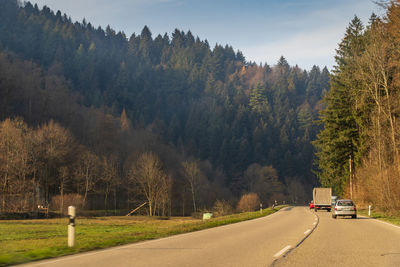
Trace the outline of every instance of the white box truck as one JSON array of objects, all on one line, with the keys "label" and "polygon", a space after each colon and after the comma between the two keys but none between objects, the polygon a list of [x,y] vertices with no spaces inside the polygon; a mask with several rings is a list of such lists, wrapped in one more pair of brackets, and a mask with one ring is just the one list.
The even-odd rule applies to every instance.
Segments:
[{"label": "white box truck", "polygon": [[330,188],[314,188],[313,191],[313,195],[314,211],[320,210],[321,209],[325,209],[330,212],[331,211],[332,193],[332,189]]}]

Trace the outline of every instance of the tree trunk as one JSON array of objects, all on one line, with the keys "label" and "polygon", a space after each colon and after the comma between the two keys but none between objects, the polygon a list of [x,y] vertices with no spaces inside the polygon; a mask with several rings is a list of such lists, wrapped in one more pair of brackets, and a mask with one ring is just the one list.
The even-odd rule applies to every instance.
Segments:
[{"label": "tree trunk", "polygon": [[151,200],[147,201],[149,202],[149,214],[151,217],[153,213],[151,212],[153,211],[152,208],[153,204]]},{"label": "tree trunk", "polygon": [[86,168],[85,186],[85,190],[83,202],[84,207],[86,204],[87,195],[89,190],[89,175],[88,171],[89,172],[88,168]]},{"label": "tree trunk", "polygon": [[83,205],[86,206],[86,202],[88,193],[88,189],[89,185],[88,184],[88,180],[86,180],[85,190],[83,202]]},{"label": "tree trunk", "polygon": [[61,200],[61,204],[60,211],[63,216],[64,206],[64,184],[62,181],[60,188]]},{"label": "tree trunk", "polygon": [[191,189],[193,202],[194,212],[198,211],[197,210],[196,208],[195,195],[194,186],[192,182],[191,184]]},{"label": "tree trunk", "polygon": [[7,186],[7,181],[8,179],[6,174],[5,176],[3,186],[2,202],[2,211],[5,212],[6,194]]},{"label": "tree trunk", "polygon": [[117,213],[117,197],[116,190],[117,192],[116,187],[115,185],[113,192],[114,190],[114,214],[116,217]]},{"label": "tree trunk", "polygon": [[185,214],[185,201],[184,196],[183,194],[182,201],[182,215],[184,218]]},{"label": "tree trunk", "polygon": [[353,170],[352,166],[353,162],[352,159],[352,155],[350,155],[349,162],[349,173],[350,171],[349,180],[349,185],[350,189],[349,187],[350,193],[350,199],[353,199]]},{"label": "tree trunk", "polygon": [[104,205],[106,216],[108,213],[108,207],[107,203],[108,199],[108,195],[109,193],[107,189],[105,193],[105,198]]}]

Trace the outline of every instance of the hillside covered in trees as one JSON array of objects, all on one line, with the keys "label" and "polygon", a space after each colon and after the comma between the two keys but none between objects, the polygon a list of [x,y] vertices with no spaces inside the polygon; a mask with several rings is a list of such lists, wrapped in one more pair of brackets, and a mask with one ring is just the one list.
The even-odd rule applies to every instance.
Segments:
[{"label": "hillside covered in trees", "polygon": [[400,207],[400,160],[399,156],[400,134],[399,116],[400,112],[400,75],[400,1],[392,1],[384,6],[386,13],[382,18],[372,15],[368,24],[364,26],[359,18],[355,17],[348,26],[345,35],[337,50],[336,65],[331,78],[331,89],[325,98],[326,108],[321,115],[321,121],[324,126],[316,142],[320,179],[322,184],[326,186],[332,186],[338,194],[347,195],[357,200],[358,203],[373,204],[373,206],[388,211],[398,211]]},{"label": "hillside covered in trees", "polygon": [[310,142],[315,139],[318,128],[313,122],[322,108],[320,100],[329,89],[329,71],[315,67],[308,71],[289,65],[283,56],[275,65],[261,65],[246,61],[243,54],[229,46],[216,45],[212,48],[207,41],[177,29],[171,34],[152,36],[150,29],[145,26],[140,34],[133,34],[129,37],[110,28],[95,28],[88,22],[73,22],[68,16],[45,7],[41,10],[28,2],[23,4],[13,0],[2,0],[0,4],[0,205],[1,211],[23,211],[39,205],[56,205],[62,210],[64,197],[77,198],[89,209],[131,209],[147,200],[151,214],[189,214],[200,209],[211,209],[217,200],[234,206],[244,193],[256,193],[264,205],[271,205],[275,200],[305,203],[312,186],[318,183],[313,171],[314,148]]}]

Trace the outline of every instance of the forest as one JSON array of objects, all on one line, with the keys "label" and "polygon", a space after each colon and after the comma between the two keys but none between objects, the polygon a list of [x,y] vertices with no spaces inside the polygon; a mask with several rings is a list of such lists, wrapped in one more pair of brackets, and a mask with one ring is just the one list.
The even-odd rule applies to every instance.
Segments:
[{"label": "forest", "polygon": [[337,194],[354,198],[358,203],[367,205],[371,204],[376,208],[389,212],[398,212],[400,205],[400,160],[399,156],[400,134],[400,90],[400,1],[391,1],[380,5],[385,11],[385,15],[378,17],[373,14],[365,27],[357,16],[351,21],[337,50],[336,64],[331,76],[331,87],[324,99],[325,108],[321,114],[319,121],[323,126],[323,130],[319,133],[315,142],[320,181],[324,186],[332,186]]},{"label": "forest", "polygon": [[[336,90],[330,91],[330,74],[327,68],[314,67],[306,71],[296,66],[290,66],[283,56],[273,65],[248,62],[243,54],[230,46],[217,44],[213,47],[205,40],[177,29],[170,34],[152,36],[151,30],[145,25],[140,34],[133,34],[129,37],[110,28],[94,28],[88,21],[74,22],[65,14],[17,0],[1,0],[0,8],[0,211],[5,212],[25,212],[42,205],[64,213],[66,206],[72,203],[86,210],[130,210],[146,202],[149,215],[189,215],[194,212],[210,210],[217,206],[235,207],[242,196],[256,194],[265,207],[277,201],[303,204],[308,201],[312,187],[319,184],[315,164],[315,151],[319,149],[319,166],[322,171],[324,153],[331,153],[320,149],[329,126],[320,133],[317,149],[312,144],[322,126],[314,123],[326,104],[328,110],[331,104],[320,101],[326,94],[329,100]],[[382,94],[381,127],[388,126],[387,108],[395,115],[394,101],[388,107]],[[347,61],[337,66],[333,75],[333,87],[337,86],[348,65]],[[371,27],[356,38],[367,39],[373,29],[386,29],[387,23],[377,19]],[[325,172],[320,172],[322,184],[331,183]],[[354,153],[354,162],[361,160],[360,154]],[[388,143],[382,139],[380,144],[389,149]],[[367,132],[362,134],[363,145],[366,141]],[[367,94],[361,99],[366,103]],[[372,113],[373,105],[367,106]]]}]

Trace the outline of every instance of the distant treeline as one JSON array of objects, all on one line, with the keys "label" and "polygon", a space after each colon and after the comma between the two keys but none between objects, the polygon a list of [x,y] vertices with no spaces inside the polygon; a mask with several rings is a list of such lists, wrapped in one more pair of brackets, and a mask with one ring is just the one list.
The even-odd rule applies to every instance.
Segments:
[{"label": "distant treeline", "polygon": [[400,159],[399,155],[400,135],[400,40],[400,1],[392,1],[382,7],[386,8],[386,13],[381,19],[373,14],[366,28],[357,17],[352,20],[347,29],[344,37],[337,50],[336,63],[331,79],[331,89],[324,99],[326,107],[321,115],[324,130],[318,135],[318,139],[315,143],[318,149],[318,163],[320,170],[319,176],[323,185],[332,186],[338,194],[350,196],[361,203],[370,204],[376,207],[392,211],[398,211],[400,207]]},{"label": "distant treeline", "polygon": [[[191,32],[174,31],[171,37],[167,34],[154,37],[146,26],[139,35],[133,34],[128,39],[123,32],[116,32],[110,28],[95,28],[88,22],[73,22],[59,11],[55,13],[45,6],[42,10],[30,3],[20,4],[15,0],[2,0],[0,4],[0,116],[3,125],[20,125],[34,136],[45,127],[61,129],[74,143],[66,146],[73,149],[66,160],[54,161],[43,156],[41,166],[29,161],[34,171],[22,176],[34,184],[29,193],[36,198],[34,204],[50,202],[52,198],[71,193],[79,194],[84,198],[87,208],[130,208],[149,199],[141,188],[137,172],[132,171],[144,159],[155,162],[162,174],[160,182],[169,193],[152,209],[168,209],[174,213],[189,213],[196,209],[210,209],[218,198],[234,204],[243,193],[256,192],[265,206],[276,200],[304,202],[311,187],[318,183],[312,170],[314,150],[311,141],[315,139],[318,128],[313,122],[322,108],[320,100],[329,89],[329,71],[314,66],[309,72],[289,65],[283,56],[274,67],[247,62],[240,51],[234,51],[232,47],[217,45],[212,49],[208,42],[194,37]],[[22,179],[19,174],[7,175],[7,164],[12,156],[1,146],[0,166],[1,196],[6,199],[16,195],[9,181]],[[97,173],[90,190],[82,189],[82,174],[78,175],[78,165],[93,155],[97,167],[89,172]],[[108,168],[114,169],[114,180],[111,185],[105,182]],[[190,183],[190,168],[195,174],[195,184]],[[23,139],[40,141],[22,133]],[[30,149],[36,153],[37,146]]]}]

